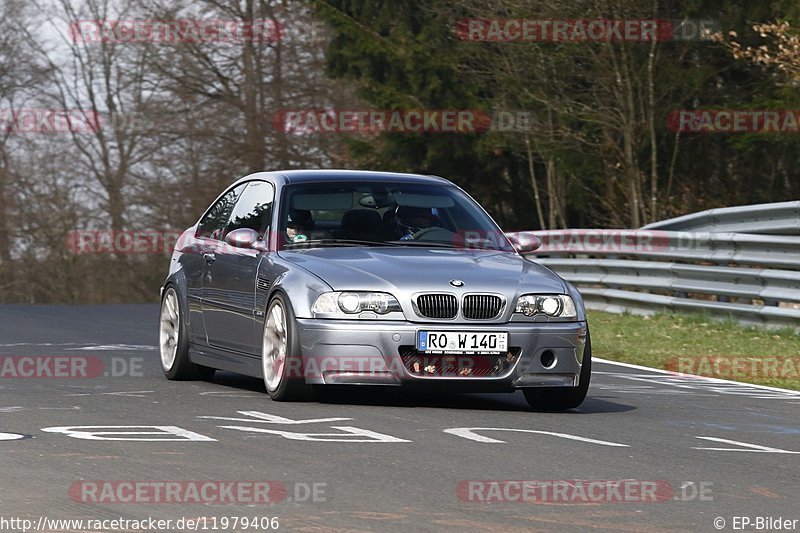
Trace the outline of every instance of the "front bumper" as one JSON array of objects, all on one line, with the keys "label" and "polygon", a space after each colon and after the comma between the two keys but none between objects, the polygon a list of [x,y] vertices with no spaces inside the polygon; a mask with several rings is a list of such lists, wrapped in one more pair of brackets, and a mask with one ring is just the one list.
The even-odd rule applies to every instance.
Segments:
[{"label": "front bumper", "polygon": [[[385,321],[296,319],[303,362],[303,377],[310,384],[417,385],[462,386],[479,390],[511,390],[524,387],[569,387],[578,385],[587,331],[587,322],[476,324],[413,323],[402,321]],[[401,355],[415,349],[418,330],[440,330],[474,332],[508,332],[508,348],[516,354],[512,364],[499,375],[445,376],[416,374]]]}]

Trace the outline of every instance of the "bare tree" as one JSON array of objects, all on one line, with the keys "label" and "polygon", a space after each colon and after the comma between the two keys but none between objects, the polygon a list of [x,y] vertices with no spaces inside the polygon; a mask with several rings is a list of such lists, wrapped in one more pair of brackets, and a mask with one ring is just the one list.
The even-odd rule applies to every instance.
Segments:
[{"label": "bare tree", "polygon": [[47,15],[60,22],[61,33],[56,43],[45,43],[31,36],[31,41],[51,71],[49,100],[61,109],[82,114],[95,127],[71,129],[69,133],[75,151],[74,166],[92,180],[87,186],[86,195],[94,198],[108,216],[110,227],[117,232],[125,227],[128,204],[125,191],[131,186],[130,179],[133,168],[149,159],[157,148],[157,143],[147,142],[156,132],[141,128],[142,121],[134,119],[146,112],[157,89],[145,77],[150,61],[150,49],[145,46],[77,35],[63,28],[73,29],[83,21],[106,21],[137,17],[134,5],[126,0],[59,0],[56,6],[49,8]]},{"label": "bare tree", "polygon": [[325,77],[325,49],[327,37],[306,2],[298,1],[280,3],[263,1],[221,2],[213,0],[186,2],[144,1],[139,6],[150,20],[192,22],[212,19],[243,28],[261,25],[262,33],[250,37],[203,40],[188,38],[184,42],[156,44],[151,47],[154,55],[149,74],[153,79],[153,85],[162,84],[152,121],[169,142],[163,142],[139,182],[145,185],[141,195],[156,208],[152,215],[165,223],[185,224],[191,221],[165,207],[177,198],[189,203],[192,214],[202,210],[219,190],[233,179],[247,173],[269,169],[329,166],[332,154],[339,152],[340,140],[330,135],[305,136],[289,133],[276,122],[287,109],[317,109],[336,106],[339,101],[353,101],[344,85]]},{"label": "bare tree", "polygon": [[13,263],[17,239],[20,235],[18,221],[21,215],[20,206],[23,202],[24,192],[17,179],[20,175],[17,154],[24,153],[25,143],[17,134],[15,113],[33,99],[37,86],[41,83],[44,72],[37,62],[24,33],[35,24],[27,3],[22,0],[0,0],[0,12],[4,13],[0,21],[0,112],[2,116],[0,123],[0,287],[4,294],[15,294],[22,284]]}]

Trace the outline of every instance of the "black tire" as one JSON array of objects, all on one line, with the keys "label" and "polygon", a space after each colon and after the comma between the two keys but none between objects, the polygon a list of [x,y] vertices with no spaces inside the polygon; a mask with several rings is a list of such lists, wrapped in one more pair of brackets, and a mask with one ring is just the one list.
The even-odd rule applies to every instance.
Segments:
[{"label": "black tire", "polygon": [[[287,299],[282,293],[278,292],[270,301],[267,307],[264,328],[264,337],[266,338],[273,310],[276,306],[281,309],[285,318],[285,330],[286,358],[278,381],[274,389],[268,382],[265,358],[265,350],[266,342],[262,341],[262,371],[265,387],[270,398],[275,401],[306,401],[312,397],[312,388],[306,384],[302,357],[299,350],[300,344],[295,321],[295,316],[292,308]],[[278,330],[273,327],[273,333],[278,334]]]},{"label": "black tire", "polygon": [[[168,285],[164,291],[161,304],[159,335],[159,346],[161,358],[161,368],[168,380],[207,380],[213,377],[216,369],[195,364],[189,359],[189,345],[185,322],[183,318],[178,293],[173,285]],[[165,355],[165,351],[170,346],[165,346],[164,331],[166,319],[177,332],[177,346],[171,365]],[[165,306],[168,300],[174,304],[174,315],[170,315],[169,311],[165,314]]]},{"label": "black tire", "polygon": [[583,362],[578,387],[530,388],[522,389],[525,397],[531,407],[535,409],[558,411],[575,408],[581,405],[585,399],[588,392],[591,376],[592,353],[590,337],[588,331],[584,351]]}]

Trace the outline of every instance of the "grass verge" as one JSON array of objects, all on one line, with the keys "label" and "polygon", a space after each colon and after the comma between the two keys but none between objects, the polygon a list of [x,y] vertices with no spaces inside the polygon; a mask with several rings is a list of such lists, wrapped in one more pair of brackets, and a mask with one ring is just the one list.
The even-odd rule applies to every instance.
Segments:
[{"label": "grass verge", "polygon": [[717,321],[703,315],[661,314],[646,316],[588,311],[594,353],[597,357],[656,368],[791,389],[800,391],[800,336],[791,329],[768,330],[762,328],[742,326],[734,321]]}]

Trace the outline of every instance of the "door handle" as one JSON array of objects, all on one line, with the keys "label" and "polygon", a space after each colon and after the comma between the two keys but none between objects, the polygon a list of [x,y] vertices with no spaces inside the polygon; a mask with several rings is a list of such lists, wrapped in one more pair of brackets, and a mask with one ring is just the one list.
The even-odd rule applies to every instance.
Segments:
[{"label": "door handle", "polygon": [[207,263],[212,263],[215,261],[216,257],[214,253],[207,253],[203,254],[203,257]]}]

